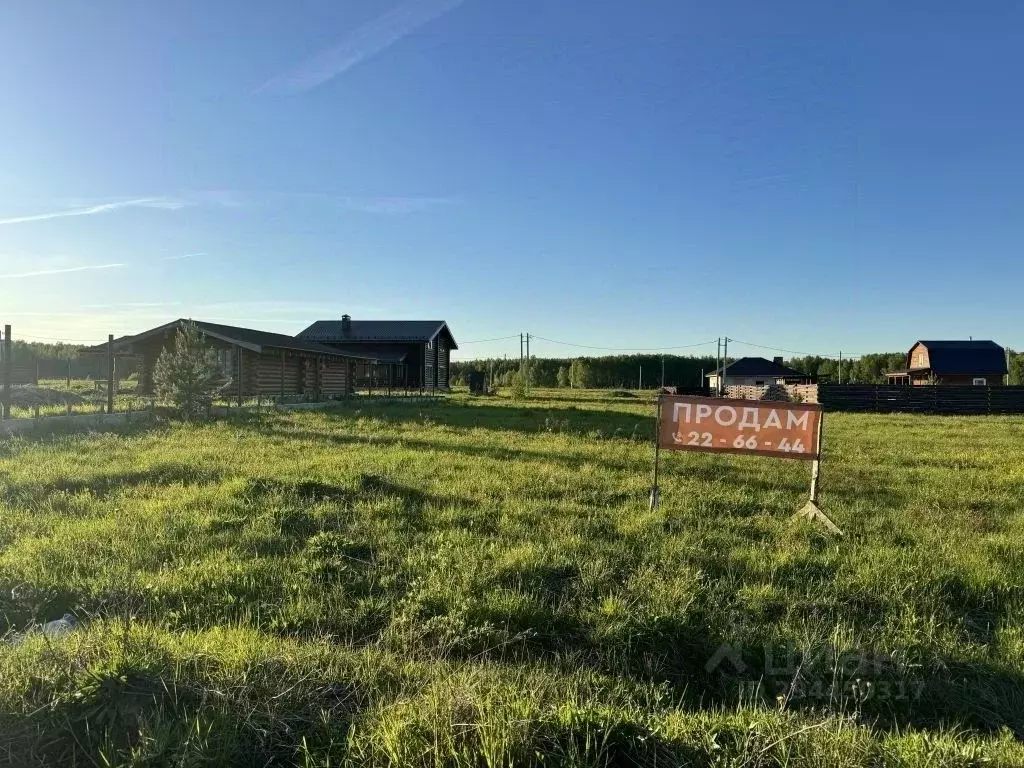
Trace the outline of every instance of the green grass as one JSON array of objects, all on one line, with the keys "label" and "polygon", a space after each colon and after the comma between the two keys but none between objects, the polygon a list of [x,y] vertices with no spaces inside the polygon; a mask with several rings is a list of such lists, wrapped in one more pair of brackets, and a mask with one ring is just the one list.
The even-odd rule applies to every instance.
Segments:
[{"label": "green grass", "polygon": [[[646,398],[546,391],[525,402],[462,396],[425,402],[356,402],[323,412],[265,413],[198,426],[164,425],[134,431],[0,442],[0,615],[11,633],[71,611],[87,621],[80,631],[54,641],[36,634],[0,648],[0,758],[14,765],[687,765],[732,766],[1024,765],[1024,472],[1021,418],[827,415],[822,505],[847,534],[841,541],[792,516],[807,494],[808,464],[748,457],[663,453],[662,509],[648,511],[654,409]],[[707,668],[724,642],[736,658]]]},{"label": "green grass", "polygon": [[[68,414],[68,400],[72,401],[70,412],[77,415],[97,414],[105,411],[107,400],[106,390],[97,388],[95,380],[89,379],[72,379],[69,387],[66,379],[41,379],[37,388],[33,386],[17,386],[13,391],[11,417],[15,419],[30,419],[38,417],[63,416]],[[115,412],[137,411],[150,408],[151,398],[138,396],[135,392],[137,383],[134,379],[120,381],[114,404]]]}]

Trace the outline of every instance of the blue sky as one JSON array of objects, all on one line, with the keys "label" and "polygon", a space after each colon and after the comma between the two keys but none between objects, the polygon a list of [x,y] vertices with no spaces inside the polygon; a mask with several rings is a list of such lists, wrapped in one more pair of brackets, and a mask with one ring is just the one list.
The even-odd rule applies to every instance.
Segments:
[{"label": "blue sky", "polygon": [[[915,338],[975,336],[1024,347],[1022,285],[1024,130],[1024,5],[1017,1],[889,3],[482,0],[367,0],[277,3],[8,0],[0,36],[0,316],[23,337],[95,341],[185,315],[292,333],[326,317],[447,319],[461,343],[529,332],[548,339],[616,349],[680,347],[725,335],[786,350],[827,353],[906,349]],[[462,357],[519,352],[517,340],[463,344]],[[538,355],[568,355],[584,349],[536,341]]]}]

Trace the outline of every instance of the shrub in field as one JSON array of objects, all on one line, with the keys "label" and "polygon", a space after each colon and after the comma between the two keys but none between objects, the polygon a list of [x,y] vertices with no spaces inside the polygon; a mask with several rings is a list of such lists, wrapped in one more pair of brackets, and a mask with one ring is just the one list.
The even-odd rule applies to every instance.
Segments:
[{"label": "shrub in field", "polygon": [[509,387],[512,398],[517,399],[523,399],[527,396],[526,378],[521,372],[517,372],[512,377]]},{"label": "shrub in field", "polygon": [[158,396],[163,400],[171,403],[183,418],[191,420],[207,415],[218,390],[224,382],[215,352],[205,343],[201,334],[193,323],[189,323],[177,332],[173,349],[164,349],[157,362],[154,373],[154,382]]},{"label": "shrub in field", "polygon": [[566,366],[562,366],[558,369],[556,378],[558,388],[567,388],[570,384],[569,368]]}]

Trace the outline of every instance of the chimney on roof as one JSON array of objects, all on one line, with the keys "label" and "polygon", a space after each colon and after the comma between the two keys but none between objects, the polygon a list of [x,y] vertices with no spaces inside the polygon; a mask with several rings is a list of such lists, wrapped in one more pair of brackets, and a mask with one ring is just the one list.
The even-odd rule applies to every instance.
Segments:
[{"label": "chimney on roof", "polygon": [[774,363],[781,365],[783,364],[784,357],[780,356],[775,356],[773,359]]},{"label": "chimney on roof", "polygon": [[344,314],[341,321],[342,335],[348,337],[351,333],[351,318],[349,314]]}]

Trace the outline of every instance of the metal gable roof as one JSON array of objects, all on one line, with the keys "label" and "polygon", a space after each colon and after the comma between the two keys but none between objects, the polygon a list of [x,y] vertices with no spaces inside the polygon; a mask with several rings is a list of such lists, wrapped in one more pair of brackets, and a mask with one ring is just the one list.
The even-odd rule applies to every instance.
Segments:
[{"label": "metal gable roof", "polygon": [[[970,340],[966,341],[948,340],[920,340],[914,346],[923,345],[928,351],[929,365],[927,369],[939,374],[980,374],[1003,375],[1007,373],[1007,368],[1005,351],[1001,346],[990,340]],[[926,370],[921,368],[913,368],[910,370]]]},{"label": "metal gable roof", "polygon": [[349,333],[343,332],[341,320],[321,320],[314,323],[298,334],[297,338],[310,341],[343,343],[350,342],[429,342],[444,330],[452,340],[452,349],[458,349],[457,345],[445,321],[433,320],[351,320]]},{"label": "metal gable roof", "polygon": [[[804,378],[808,375],[801,372],[767,359],[759,357],[745,357],[736,360],[725,366],[725,376],[741,376],[750,377],[763,376],[767,378]],[[706,376],[716,376],[720,370],[716,370]]]},{"label": "metal gable roof", "polygon": [[223,325],[201,321],[194,322],[199,329],[207,333],[221,336],[228,340],[260,347],[267,347],[295,351],[303,351],[318,354],[329,354],[335,356],[339,354],[338,350],[312,341],[302,340],[289,335],[232,326]]},{"label": "metal gable roof", "polygon": [[[209,336],[231,344],[235,344],[259,353],[265,347],[270,348],[340,357],[370,358],[353,350],[341,350],[313,341],[300,339],[289,335],[182,318],[132,336],[121,337],[114,342],[115,351],[122,354],[129,352],[133,344],[155,335],[181,327],[192,321],[200,331]],[[106,353],[106,344],[82,350],[87,353]]]}]

